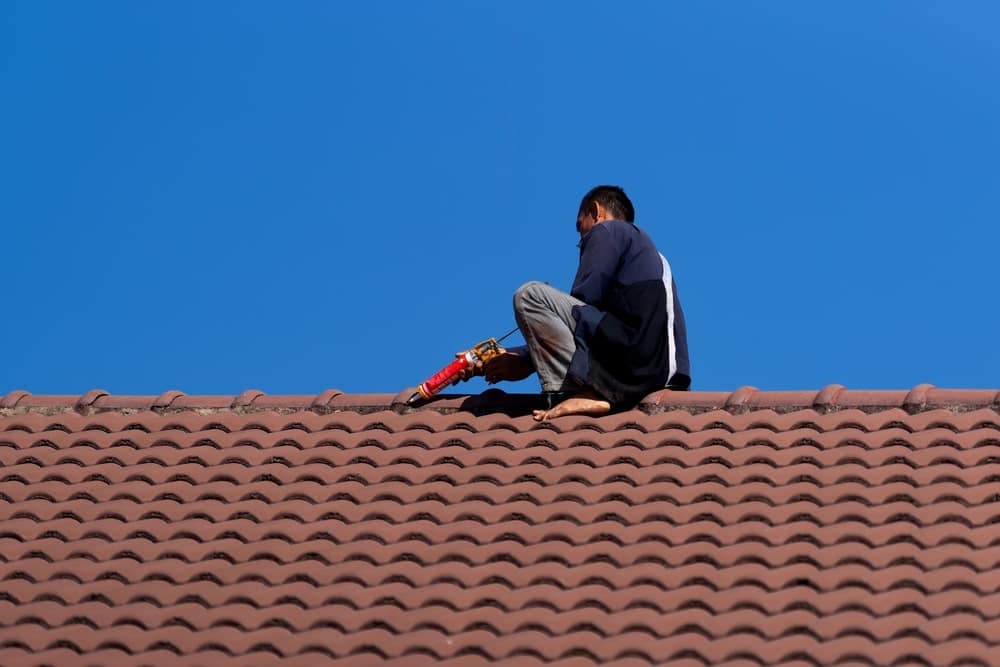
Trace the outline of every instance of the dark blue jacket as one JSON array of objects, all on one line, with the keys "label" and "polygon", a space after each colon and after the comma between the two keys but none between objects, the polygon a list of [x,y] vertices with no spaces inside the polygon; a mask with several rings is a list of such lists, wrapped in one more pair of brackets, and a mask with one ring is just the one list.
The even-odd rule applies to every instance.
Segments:
[{"label": "dark blue jacket", "polygon": [[633,406],[647,394],[663,388],[688,389],[691,380],[684,318],[670,267],[646,233],[631,223],[615,220],[596,224],[580,242],[580,263],[571,294],[587,305],[574,307],[576,349],[569,371],[572,377],[590,387],[619,408]]}]

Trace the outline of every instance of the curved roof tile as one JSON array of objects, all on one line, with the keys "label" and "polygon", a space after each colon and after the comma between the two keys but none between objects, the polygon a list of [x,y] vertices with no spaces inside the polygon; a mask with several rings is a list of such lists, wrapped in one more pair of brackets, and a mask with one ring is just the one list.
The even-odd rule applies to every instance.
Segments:
[{"label": "curved roof tile", "polygon": [[117,396],[96,389],[81,396],[38,396],[15,390],[0,400],[0,664],[232,665],[511,664],[582,665],[992,665],[1000,646],[1000,393],[994,390],[948,390],[924,385],[901,391],[864,391],[832,385],[816,391],[659,392],[631,411],[602,417],[568,417],[538,425],[528,414],[539,398],[490,390],[479,396],[445,396],[414,411],[403,404],[409,393],[357,395],[330,389],[317,395],[278,396],[250,390],[237,396],[195,396],[172,390],[157,396]]}]

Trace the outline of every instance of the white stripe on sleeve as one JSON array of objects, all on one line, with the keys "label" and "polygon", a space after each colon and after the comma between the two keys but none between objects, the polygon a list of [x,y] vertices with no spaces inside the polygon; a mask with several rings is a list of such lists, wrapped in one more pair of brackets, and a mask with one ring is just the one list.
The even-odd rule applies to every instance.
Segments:
[{"label": "white stripe on sleeve", "polygon": [[666,292],[667,324],[668,332],[668,382],[673,377],[677,370],[676,348],[675,341],[675,315],[672,273],[667,259],[661,254],[660,255],[663,267],[663,281]]}]

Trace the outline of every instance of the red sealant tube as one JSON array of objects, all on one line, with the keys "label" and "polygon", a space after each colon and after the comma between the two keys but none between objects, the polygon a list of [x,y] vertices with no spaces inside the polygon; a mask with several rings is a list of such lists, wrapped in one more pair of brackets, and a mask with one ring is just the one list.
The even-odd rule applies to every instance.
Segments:
[{"label": "red sealant tube", "polygon": [[417,393],[409,401],[413,402],[419,395],[420,399],[427,400],[448,386],[454,383],[460,374],[476,362],[476,355],[469,351],[446,366],[417,387]]}]

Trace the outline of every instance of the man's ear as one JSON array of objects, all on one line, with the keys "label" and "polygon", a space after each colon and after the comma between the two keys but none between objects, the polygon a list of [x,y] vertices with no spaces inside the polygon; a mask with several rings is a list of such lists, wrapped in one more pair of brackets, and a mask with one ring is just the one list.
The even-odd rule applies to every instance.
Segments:
[{"label": "man's ear", "polygon": [[595,222],[600,222],[610,218],[607,210],[599,201],[593,201],[591,204],[591,213]]}]

